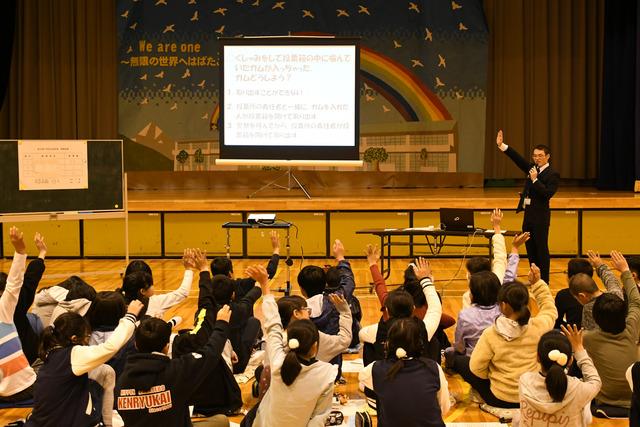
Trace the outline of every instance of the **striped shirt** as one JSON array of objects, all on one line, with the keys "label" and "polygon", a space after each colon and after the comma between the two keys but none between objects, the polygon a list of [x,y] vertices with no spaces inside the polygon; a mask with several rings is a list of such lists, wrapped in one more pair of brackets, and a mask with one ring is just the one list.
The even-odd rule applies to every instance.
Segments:
[{"label": "striped shirt", "polygon": [[0,396],[11,396],[25,390],[35,382],[36,374],[29,364],[23,352],[22,347],[13,319],[15,309],[23,282],[27,255],[15,253],[6,284],[5,290],[0,298]]}]

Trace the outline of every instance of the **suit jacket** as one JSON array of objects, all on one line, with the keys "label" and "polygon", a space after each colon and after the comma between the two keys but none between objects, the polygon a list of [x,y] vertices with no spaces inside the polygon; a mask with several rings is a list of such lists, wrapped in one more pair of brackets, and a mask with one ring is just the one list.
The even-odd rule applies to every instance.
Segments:
[{"label": "suit jacket", "polygon": [[[517,212],[524,210],[525,214],[524,220],[533,223],[540,223],[544,222],[549,223],[550,219],[549,201],[557,190],[560,177],[558,173],[550,165],[539,173],[535,184],[527,177],[517,208]],[[524,173],[528,175],[529,171],[535,164],[526,160],[516,151],[509,146],[505,153]],[[530,205],[525,205],[524,200],[528,197],[531,201]]]}]

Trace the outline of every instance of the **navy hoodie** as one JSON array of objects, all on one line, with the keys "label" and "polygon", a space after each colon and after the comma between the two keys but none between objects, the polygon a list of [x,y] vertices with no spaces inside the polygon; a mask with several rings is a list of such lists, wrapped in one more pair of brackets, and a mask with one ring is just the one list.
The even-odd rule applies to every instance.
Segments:
[{"label": "navy hoodie", "polygon": [[115,393],[117,409],[127,427],[147,426],[154,427],[164,425],[177,426],[192,426],[188,406],[194,392],[221,360],[221,354],[228,335],[229,327],[227,321],[217,320],[214,329],[206,346],[199,352],[190,353],[174,359],[158,353],[141,353],[129,355],[124,371],[117,382]]}]

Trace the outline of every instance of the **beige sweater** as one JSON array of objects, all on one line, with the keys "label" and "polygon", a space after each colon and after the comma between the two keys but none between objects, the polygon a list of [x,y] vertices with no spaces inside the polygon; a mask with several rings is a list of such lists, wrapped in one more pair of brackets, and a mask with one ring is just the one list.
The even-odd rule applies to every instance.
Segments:
[{"label": "beige sweater", "polygon": [[537,316],[530,319],[527,325],[519,328],[518,333],[509,340],[503,337],[498,331],[495,324],[484,331],[472,354],[470,361],[470,369],[476,376],[491,380],[491,390],[496,397],[507,402],[518,403],[519,379],[522,374],[529,371],[537,371],[539,367],[537,360],[537,346],[541,335],[553,328],[557,315],[557,311],[554,300],[546,283],[541,280],[531,286],[530,291],[538,304],[539,312]]}]

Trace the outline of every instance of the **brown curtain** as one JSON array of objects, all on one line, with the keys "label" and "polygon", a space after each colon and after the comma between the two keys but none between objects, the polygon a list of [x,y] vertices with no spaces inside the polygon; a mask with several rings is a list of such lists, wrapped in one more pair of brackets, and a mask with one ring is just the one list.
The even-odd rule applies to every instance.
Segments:
[{"label": "brown curtain", "polygon": [[497,129],[504,129],[505,142],[528,158],[536,144],[549,145],[552,154],[551,161],[562,178],[581,179],[594,179],[597,175],[597,160],[600,132],[601,84],[604,0],[484,0],[485,13],[490,33],[490,47],[486,127],[485,178],[520,178],[524,175],[494,146]]},{"label": "brown curtain", "polygon": [[0,137],[7,138],[109,139],[117,137],[117,51],[115,0],[19,0],[17,8],[17,20],[9,86],[3,107],[0,113]]}]

